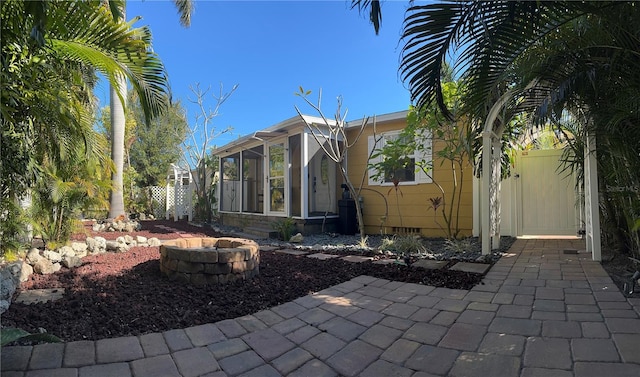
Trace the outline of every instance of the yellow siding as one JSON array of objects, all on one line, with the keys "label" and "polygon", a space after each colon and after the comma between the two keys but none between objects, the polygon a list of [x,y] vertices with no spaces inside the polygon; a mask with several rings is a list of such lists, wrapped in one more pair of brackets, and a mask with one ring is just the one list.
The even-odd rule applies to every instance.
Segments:
[{"label": "yellow siding", "polygon": [[[429,198],[443,196],[435,183],[400,185],[397,193],[393,186],[386,186],[368,185],[367,163],[368,153],[368,136],[373,135],[373,127],[368,127],[357,142],[348,152],[348,166],[349,178],[357,189],[363,181],[361,196],[364,200],[363,209],[365,231],[369,234],[393,234],[393,228],[419,228],[419,232],[424,236],[439,237],[446,235],[438,224],[446,227],[439,207],[437,215],[430,207]],[[472,231],[472,169],[470,165],[463,171],[463,191],[461,202],[459,224],[462,236],[470,236]],[[434,181],[442,186],[448,202],[453,188],[453,177],[449,163],[435,160],[433,164],[434,169],[433,174]],[[378,134],[390,131],[400,130],[406,126],[406,120],[377,124],[376,130]],[[350,138],[355,138],[358,129],[350,129],[346,135]],[[440,147],[438,143],[434,143],[434,152]],[[386,220],[382,221],[386,211]],[[385,207],[385,198],[387,203]]]}]

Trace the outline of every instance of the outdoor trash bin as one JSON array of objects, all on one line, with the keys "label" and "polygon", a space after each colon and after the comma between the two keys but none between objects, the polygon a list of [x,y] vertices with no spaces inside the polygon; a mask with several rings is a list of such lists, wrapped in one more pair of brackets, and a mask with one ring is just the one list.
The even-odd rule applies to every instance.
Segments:
[{"label": "outdoor trash bin", "polygon": [[338,232],[345,235],[352,235],[356,234],[358,229],[357,222],[356,207],[354,199],[342,199],[338,201],[339,213]]}]

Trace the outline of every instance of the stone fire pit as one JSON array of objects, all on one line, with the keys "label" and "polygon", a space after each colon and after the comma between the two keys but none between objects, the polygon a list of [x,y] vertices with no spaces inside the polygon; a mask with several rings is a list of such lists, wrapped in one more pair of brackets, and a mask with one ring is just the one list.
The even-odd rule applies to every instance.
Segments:
[{"label": "stone fire pit", "polygon": [[259,274],[259,246],[255,241],[244,239],[223,237],[225,238],[186,238],[167,241],[160,246],[160,269],[170,280],[197,285],[216,284],[248,279]]}]

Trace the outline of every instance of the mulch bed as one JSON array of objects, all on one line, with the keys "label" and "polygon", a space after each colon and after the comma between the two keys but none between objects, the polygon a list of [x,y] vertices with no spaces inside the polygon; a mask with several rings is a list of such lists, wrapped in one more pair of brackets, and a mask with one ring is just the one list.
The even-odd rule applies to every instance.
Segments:
[{"label": "mulch bed", "polygon": [[[295,299],[340,283],[361,275],[368,275],[390,280],[469,290],[481,281],[483,275],[447,270],[428,270],[394,264],[380,265],[369,262],[351,263],[336,258],[323,261],[305,257],[268,252],[261,252],[260,275],[254,279],[221,285],[198,287],[168,281],[159,271],[159,247],[134,247],[124,254],[106,253],[83,258],[84,265],[72,270],[64,269],[52,275],[33,275],[30,280],[22,284],[21,290],[45,288],[66,288],[64,298],[53,302],[25,305],[14,302],[2,318],[2,327],[17,327],[36,333],[42,328],[66,341],[99,339],[166,331],[170,329],[183,328],[251,314]],[[195,236],[222,236],[209,229],[192,226],[183,222],[154,221],[142,223],[144,229],[133,234],[164,239],[178,238],[180,233],[173,233],[161,227],[168,226]],[[115,240],[119,233],[91,233]],[[74,239],[84,239],[87,235],[76,235]]]}]

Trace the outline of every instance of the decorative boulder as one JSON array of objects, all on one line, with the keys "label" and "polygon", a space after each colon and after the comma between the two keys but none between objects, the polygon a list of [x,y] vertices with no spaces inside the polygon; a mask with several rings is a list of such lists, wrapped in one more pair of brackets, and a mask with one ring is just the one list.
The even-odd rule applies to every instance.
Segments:
[{"label": "decorative boulder", "polygon": [[106,243],[107,243],[106,239],[102,237],[95,237],[94,240],[95,240],[95,244],[93,252],[95,253],[104,252],[106,251],[106,247],[107,247]]},{"label": "decorative boulder", "polygon": [[70,246],[62,246],[56,250],[60,255],[63,259],[66,256],[75,256],[75,252],[73,248]]},{"label": "decorative boulder", "polygon": [[0,270],[0,314],[5,312],[9,307],[13,295],[19,284],[20,274],[21,274],[22,262],[15,262],[6,266]]},{"label": "decorative boulder", "polygon": [[86,256],[86,252],[88,248],[88,247],[87,243],[83,242],[72,242],[71,245],[71,247],[75,253],[82,253],[84,252]]},{"label": "decorative boulder", "polygon": [[91,237],[87,237],[85,241],[87,246],[87,249],[91,252],[95,252],[96,245],[96,241],[95,239]]},{"label": "decorative boulder", "polygon": [[27,263],[23,262],[21,271],[20,276],[20,282],[26,282],[34,271],[32,266]]},{"label": "decorative boulder", "polygon": [[136,240],[137,244],[143,246],[141,245],[146,245],[148,243],[148,239],[146,237],[142,236],[136,236]]},{"label": "decorative boulder", "polygon": [[33,266],[34,272],[37,273],[45,275],[46,274],[50,274],[54,272],[55,272],[54,264],[49,260],[45,258],[40,258]]},{"label": "decorative boulder", "polygon": [[106,250],[112,252],[117,252],[120,244],[116,241],[106,241]]},{"label": "decorative boulder", "polygon": [[294,243],[302,243],[304,238],[302,234],[301,233],[297,233],[297,234],[292,236],[289,240],[289,242]]},{"label": "decorative boulder", "polygon": [[82,259],[78,257],[72,256],[67,256],[61,262],[63,266],[69,269],[81,266],[82,264]]},{"label": "decorative boulder", "polygon": [[59,253],[55,251],[49,250],[44,250],[43,255],[45,257],[51,261],[52,263],[56,263],[61,261],[62,259],[62,255]]},{"label": "decorative boulder", "polygon": [[43,258],[40,254],[40,251],[36,248],[32,248],[28,253],[25,259],[25,261],[31,265],[33,265],[39,260]]}]

